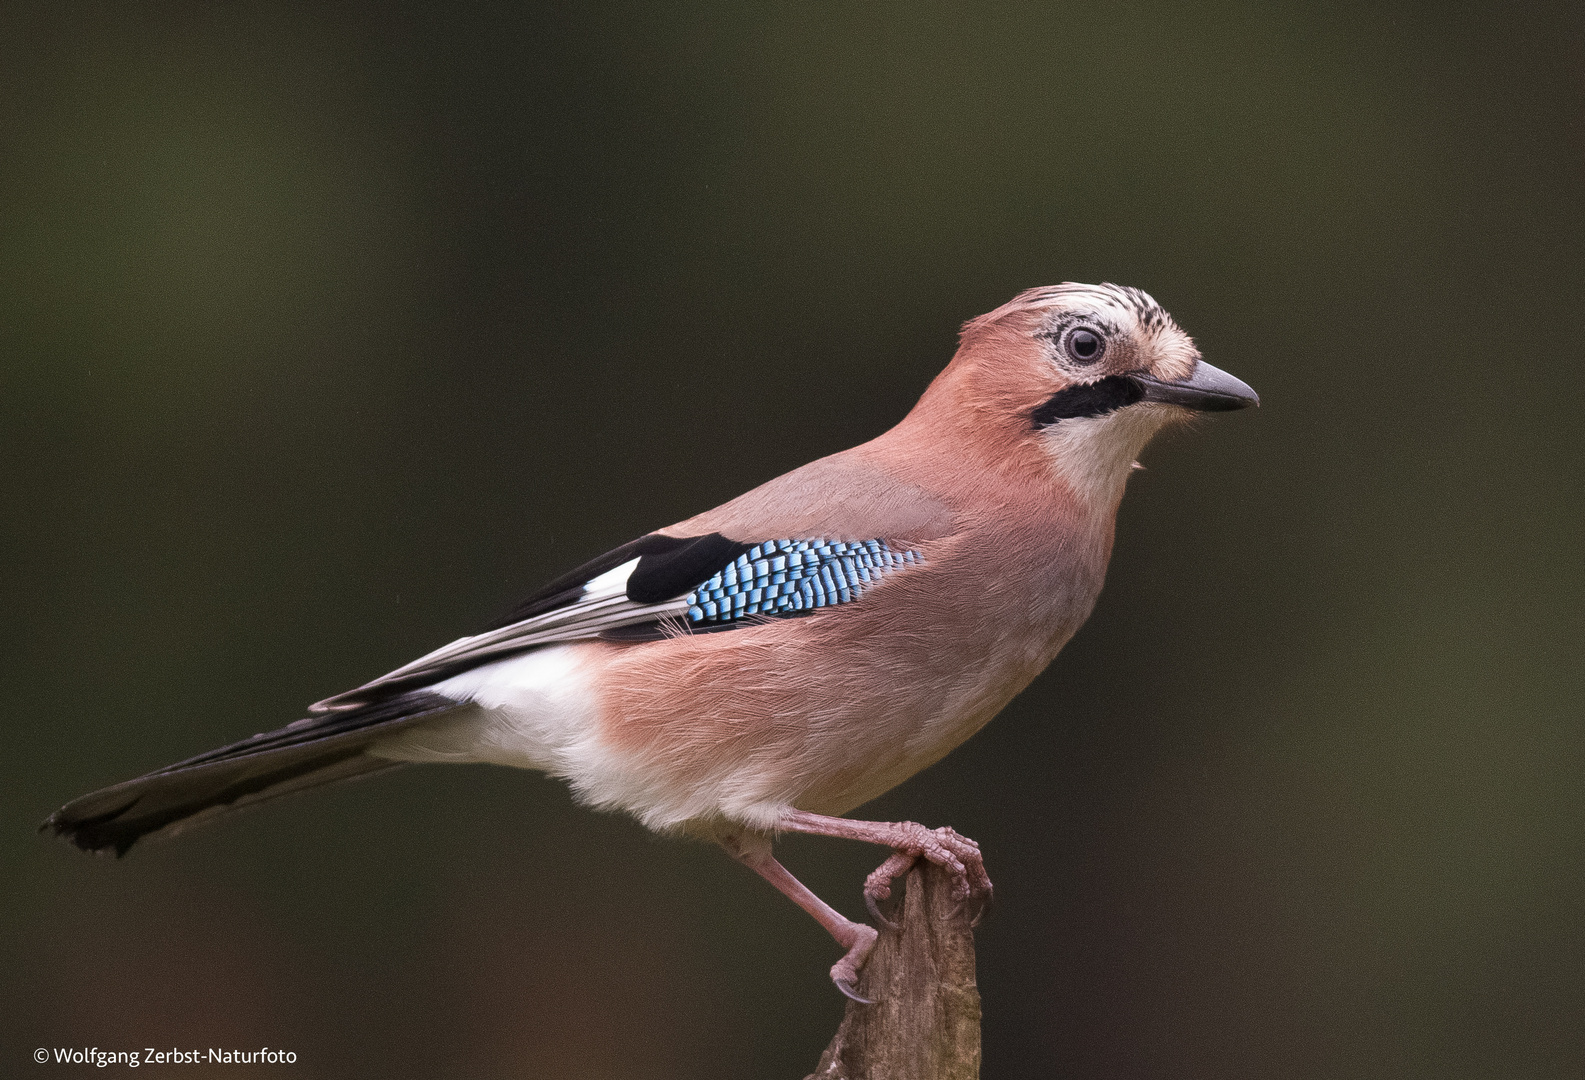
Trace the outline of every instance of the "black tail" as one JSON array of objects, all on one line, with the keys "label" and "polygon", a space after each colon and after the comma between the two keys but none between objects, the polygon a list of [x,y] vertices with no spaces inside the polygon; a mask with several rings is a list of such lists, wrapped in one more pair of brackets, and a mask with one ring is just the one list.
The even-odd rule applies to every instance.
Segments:
[{"label": "black tail", "polygon": [[50,816],[40,829],[65,837],[85,851],[123,855],[142,837],[171,835],[237,809],[293,792],[396,767],[401,764],[365,753],[370,743],[407,724],[457,707],[458,702],[435,694],[420,692],[350,710],[310,718],[206,753],[76,799]]}]

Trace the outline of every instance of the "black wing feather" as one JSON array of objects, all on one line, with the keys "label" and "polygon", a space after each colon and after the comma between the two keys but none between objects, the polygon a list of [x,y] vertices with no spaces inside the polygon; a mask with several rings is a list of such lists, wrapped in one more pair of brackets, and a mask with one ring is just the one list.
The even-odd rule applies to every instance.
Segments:
[{"label": "black wing feather", "polygon": [[[646,551],[625,584],[628,599],[641,604],[653,604],[683,596],[752,548],[752,544],[734,541],[717,532],[680,540],[663,550]],[[645,539],[674,539],[669,537],[653,536]]]}]

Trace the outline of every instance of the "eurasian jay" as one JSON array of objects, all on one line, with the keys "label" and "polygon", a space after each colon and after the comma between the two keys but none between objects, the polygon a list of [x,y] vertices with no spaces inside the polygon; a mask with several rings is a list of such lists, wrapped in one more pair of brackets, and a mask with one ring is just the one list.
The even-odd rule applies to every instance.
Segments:
[{"label": "eurasian jay", "polygon": [[847,950],[830,975],[849,997],[878,931],[828,907],[772,857],[771,839],[782,830],[869,841],[894,852],[864,883],[872,915],[894,879],[921,857],[949,870],[959,899],[983,905],[992,890],[977,844],[949,829],[841,817],[933,763],[977,731],[1045,668],[1090,614],[1103,582],[1123,488],[1142,446],[1162,427],[1198,411],[1232,410],[1258,403],[1249,386],[1203,361],[1191,340],[1150,296],[1134,288],[1069,284],[1031,290],[963,326],[958,352],[900,424],[869,442],[800,467],[716,508],[634,540],[552,581],[482,633],[461,638],[367,684],[310,706],[309,717],[74,800],[44,823],[86,851],[124,853],[141,837],[167,835],[264,799],[412,762],[496,763],[562,776],[583,804],[628,811],[651,829],[713,840],[804,908]]}]

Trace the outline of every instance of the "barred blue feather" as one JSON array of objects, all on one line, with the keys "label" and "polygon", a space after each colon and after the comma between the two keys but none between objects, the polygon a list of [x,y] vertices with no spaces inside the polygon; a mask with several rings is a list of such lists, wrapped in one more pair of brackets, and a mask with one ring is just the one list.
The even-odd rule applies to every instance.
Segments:
[{"label": "barred blue feather", "polygon": [[750,616],[788,616],[854,600],[883,575],[901,567],[922,562],[922,556],[913,550],[895,551],[879,539],[860,542],[785,539],[765,542],[750,549],[687,595],[687,619],[694,624],[719,624]]}]

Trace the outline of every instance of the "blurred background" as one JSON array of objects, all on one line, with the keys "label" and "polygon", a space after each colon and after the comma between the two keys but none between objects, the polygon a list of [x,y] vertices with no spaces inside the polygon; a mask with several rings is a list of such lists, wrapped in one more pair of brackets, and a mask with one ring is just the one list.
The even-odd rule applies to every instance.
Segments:
[{"label": "blurred background", "polygon": [[[1264,403],[1152,446],[1124,504],[1108,588],[1092,621],[1043,677],[977,738],[864,813],[953,825],[984,843],[1000,903],[979,933],[986,1077],[1561,1079],[1585,1072],[1585,734],[1582,730],[1581,368],[1585,331],[1585,18],[1574,3],[576,4],[0,4],[0,430],[5,771],[0,796],[0,1073],[26,1075],[35,1046],[283,1048],[301,1077],[795,1078],[812,1069],[843,1008],[825,973],[838,951],[810,919],[720,853],[574,807],[560,783],[486,767],[418,769],[281,803],[115,862],[89,859],[33,830],[67,798],[298,717],[304,706],[480,626],[562,569],[817,457],[874,436],[900,418],[953,351],[956,326],[1034,284],[1110,280],[1146,288]],[[787,863],[851,916],[875,849],[792,838]]]}]

